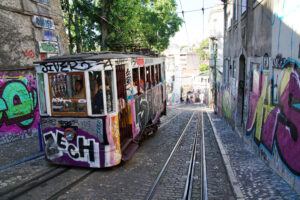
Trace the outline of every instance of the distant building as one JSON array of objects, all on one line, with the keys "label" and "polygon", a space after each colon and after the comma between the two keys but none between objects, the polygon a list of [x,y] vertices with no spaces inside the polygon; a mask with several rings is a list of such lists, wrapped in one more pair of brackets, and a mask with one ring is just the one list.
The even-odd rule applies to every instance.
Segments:
[{"label": "distant building", "polygon": [[166,75],[167,83],[169,86],[169,103],[173,104],[176,103],[180,103],[180,97],[185,98],[188,91],[194,92],[194,86],[195,80],[194,82],[195,77],[199,72],[199,56],[193,52],[191,48],[187,47],[181,48],[178,46],[172,46],[163,53],[166,57]]}]

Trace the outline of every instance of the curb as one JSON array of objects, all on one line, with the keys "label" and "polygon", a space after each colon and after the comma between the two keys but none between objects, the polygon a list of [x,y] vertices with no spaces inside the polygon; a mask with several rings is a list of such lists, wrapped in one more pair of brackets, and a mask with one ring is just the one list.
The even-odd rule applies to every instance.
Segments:
[{"label": "curb", "polygon": [[206,111],[204,112],[207,112],[209,120],[213,129],[214,135],[215,137],[221,153],[222,155],[223,161],[225,165],[228,177],[229,177],[230,182],[233,189],[234,194],[237,200],[238,199],[245,199],[243,195],[236,177],[233,172],[233,170],[230,163],[229,158],[218,135],[217,136],[217,131],[211,118],[210,114]]}]

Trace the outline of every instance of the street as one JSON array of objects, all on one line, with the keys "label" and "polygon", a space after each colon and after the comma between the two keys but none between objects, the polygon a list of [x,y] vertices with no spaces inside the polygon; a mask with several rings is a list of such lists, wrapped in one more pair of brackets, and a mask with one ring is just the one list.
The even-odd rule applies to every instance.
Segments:
[{"label": "street", "polygon": [[[95,169],[59,166],[50,164],[42,157],[10,167],[0,171],[1,182],[0,199],[6,199],[10,198],[17,199],[145,199],[177,142],[182,133],[182,138],[170,159],[163,174],[151,194],[150,199],[180,199],[183,197],[194,136],[198,131],[194,169],[192,180],[191,199],[201,199],[204,194],[203,177],[206,177],[207,185],[207,199],[237,199],[237,195],[242,195],[243,198],[256,198],[263,194],[276,197],[284,197],[288,199],[298,197],[288,188],[279,194],[270,183],[268,190],[261,193],[254,193],[259,189],[252,186],[243,189],[242,180],[239,180],[241,194],[238,193],[231,180],[235,178],[236,169],[240,166],[233,167],[237,162],[231,164],[234,178],[228,173],[228,166],[224,166],[223,158],[214,135],[213,128],[210,123],[209,114],[213,117],[212,121],[217,122],[220,126],[221,119],[214,119],[214,115],[208,109],[197,104],[189,104],[183,105],[168,107],[168,115],[162,118],[160,127],[156,133],[148,137],[141,145],[129,161],[114,167],[102,169]],[[204,175],[201,169],[202,163],[202,136],[201,132],[202,128],[202,115],[203,117],[203,124],[205,148],[206,174]],[[238,178],[248,179],[240,176],[244,173],[239,171]],[[248,174],[251,179],[252,174]],[[276,185],[280,185],[279,181]]]}]

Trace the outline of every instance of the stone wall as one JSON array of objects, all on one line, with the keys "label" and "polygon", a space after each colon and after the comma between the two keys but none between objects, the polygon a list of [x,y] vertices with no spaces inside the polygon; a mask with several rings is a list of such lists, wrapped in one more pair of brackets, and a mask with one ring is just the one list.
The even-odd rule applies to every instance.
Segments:
[{"label": "stone wall", "polygon": [[0,0],[0,30],[1,28],[0,37],[0,71],[26,69],[33,68],[33,62],[41,60],[48,56],[60,54],[68,54],[68,46],[63,21],[61,6],[59,0]]}]

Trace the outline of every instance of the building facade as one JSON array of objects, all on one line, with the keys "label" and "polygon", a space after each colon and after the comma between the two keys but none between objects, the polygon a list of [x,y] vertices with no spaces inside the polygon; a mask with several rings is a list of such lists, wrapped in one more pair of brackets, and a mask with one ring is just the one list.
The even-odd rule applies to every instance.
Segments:
[{"label": "building facade", "polygon": [[0,91],[1,95],[0,102],[1,115],[0,134],[0,144],[7,143],[17,140],[37,135],[39,119],[39,108],[36,82],[38,81],[35,72],[33,62],[38,61],[50,56],[64,54],[68,54],[68,45],[65,32],[60,1],[56,0],[0,0],[0,44]]},{"label": "building facade", "polygon": [[300,68],[300,29],[298,25],[300,1],[272,0],[224,0],[224,63],[221,90],[217,92],[221,99],[222,113],[230,124],[256,152],[266,164],[270,166],[290,184],[296,191],[300,192]]},{"label": "building facade", "polygon": [[209,72],[210,78],[210,83],[209,96],[210,102],[209,106],[214,108],[216,112],[220,113],[221,111],[220,101],[221,99],[219,94],[221,93],[221,87],[223,71],[223,59],[224,37],[224,30],[223,26],[224,22],[224,12],[222,6],[216,6],[209,12],[209,58],[210,74]]}]

